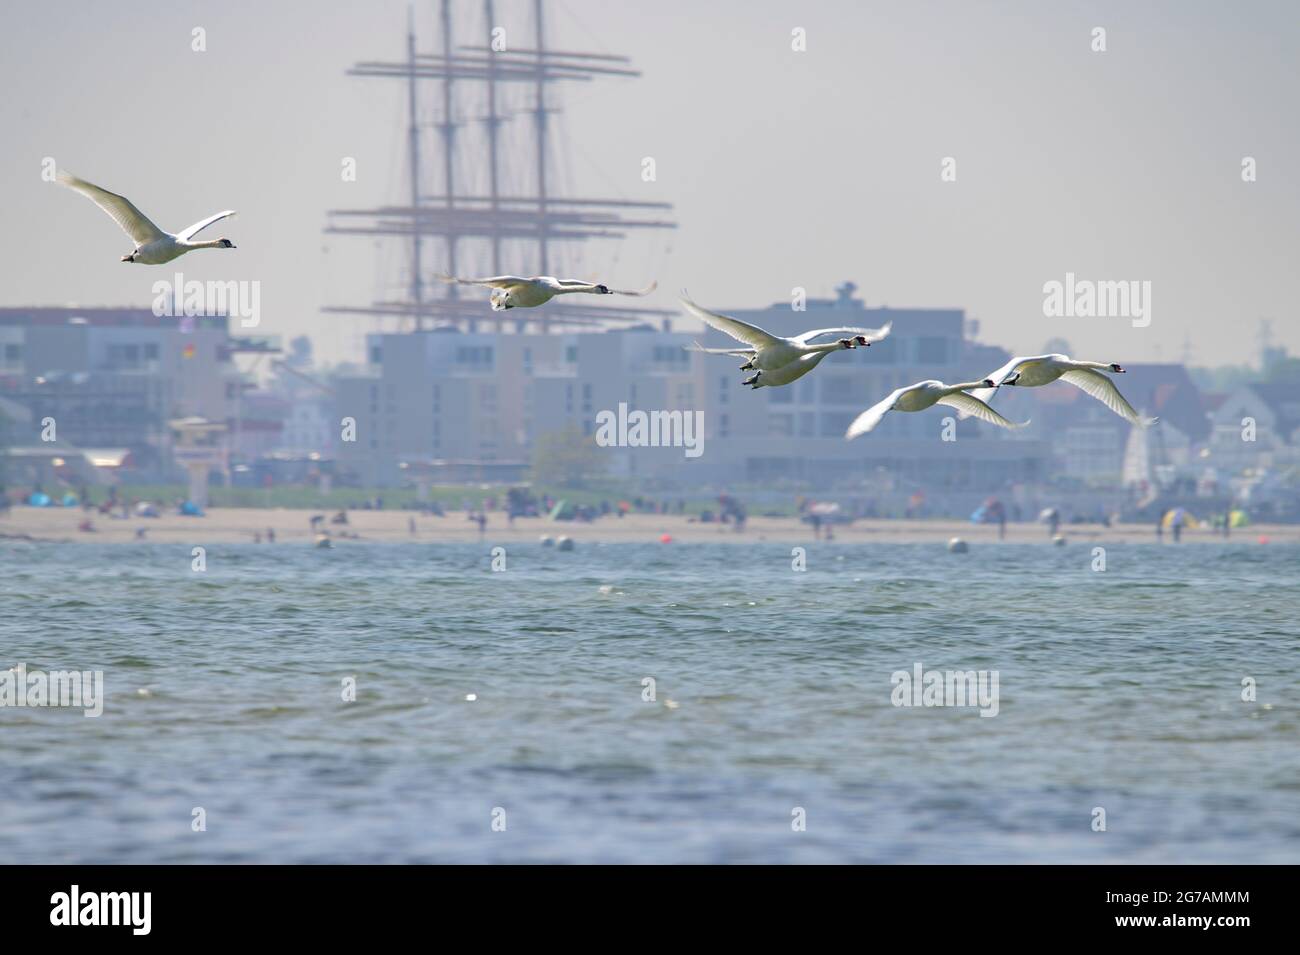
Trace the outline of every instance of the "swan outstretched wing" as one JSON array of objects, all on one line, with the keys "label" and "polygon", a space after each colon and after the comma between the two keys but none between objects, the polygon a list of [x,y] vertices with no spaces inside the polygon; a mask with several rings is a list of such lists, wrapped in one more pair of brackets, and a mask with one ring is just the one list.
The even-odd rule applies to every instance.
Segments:
[{"label": "swan outstretched wing", "polygon": [[859,414],[850,425],[845,434],[846,440],[851,440],[874,429],[883,417],[893,406],[904,389],[897,389],[884,399]]},{"label": "swan outstretched wing", "polygon": [[701,345],[697,342],[693,342],[690,346],[683,346],[686,350],[695,352],[711,354],[723,354],[741,357],[752,357],[755,353],[755,349],[751,348],[732,349],[722,348],[708,348]]},{"label": "swan outstretched wing", "polygon": [[143,245],[165,237],[165,233],[154,224],[125,197],[113,193],[61,170],[56,177],[57,181],[87,197],[110,216],[138,245]]},{"label": "swan outstretched wing", "polygon": [[176,239],[183,241],[187,241],[207,227],[220,220],[236,214],[234,210],[227,210],[211,216],[197,222],[176,234]]},{"label": "swan outstretched wing", "polygon": [[986,422],[1010,429],[1017,429],[1022,428],[1029,424],[1028,420],[1021,423],[1011,422],[974,395],[963,392],[959,392],[939,398],[936,403],[957,409],[961,418],[974,417]]},{"label": "swan outstretched wing", "polygon": [[[1030,356],[1019,356],[1013,358],[1001,368],[986,376],[987,379],[993,381],[996,386],[1001,386],[1005,381],[1020,365],[1038,359]],[[982,402],[987,403],[997,394],[997,387],[974,389],[968,393]],[[961,414],[964,419],[967,415]]]},{"label": "swan outstretched wing", "polygon": [[470,279],[457,277],[442,273],[438,273],[436,277],[449,284],[456,284],[502,288],[514,285],[525,284],[531,281],[530,279],[516,276],[502,276]]},{"label": "swan outstretched wing", "polygon": [[683,293],[681,300],[684,307],[693,315],[708,326],[723,332],[743,343],[758,349],[781,343],[785,341],[757,327],[733,318],[701,308],[692,301]]},{"label": "swan outstretched wing", "polygon": [[1122,395],[1114,383],[1107,375],[1092,369],[1072,369],[1062,374],[1060,378],[1079,388],[1089,395],[1101,401],[1113,411],[1133,424],[1145,427],[1156,422],[1158,418],[1143,418]]},{"label": "swan outstretched wing", "polygon": [[843,327],[812,330],[793,337],[792,340],[806,345],[817,338],[825,335],[862,336],[870,342],[874,342],[882,340],[888,336],[892,327],[892,323],[888,323],[879,329],[872,329],[857,327]]}]

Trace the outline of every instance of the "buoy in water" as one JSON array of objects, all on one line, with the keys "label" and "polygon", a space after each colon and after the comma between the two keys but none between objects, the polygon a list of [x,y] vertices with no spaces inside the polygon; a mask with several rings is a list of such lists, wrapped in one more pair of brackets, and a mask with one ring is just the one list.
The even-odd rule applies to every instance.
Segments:
[{"label": "buoy in water", "polygon": [[1066,538],[1062,535],[1057,534],[1052,539],[1052,543],[1056,546],[1064,546],[1066,543]]},{"label": "buoy in water", "polygon": [[561,551],[572,551],[575,545],[573,540],[566,536],[562,536],[557,539],[556,544],[557,549]]},{"label": "buoy in water", "polygon": [[332,541],[327,535],[321,534],[316,536],[314,544],[315,548],[332,548]]},{"label": "buoy in water", "polygon": [[948,543],[948,550],[953,553],[967,553],[969,549],[968,543],[963,539],[959,537],[953,537]]},{"label": "buoy in water", "polygon": [[671,535],[667,533],[663,533],[659,539],[660,543],[666,544],[670,543],[674,540]]},{"label": "buoy in water", "polygon": [[553,546],[554,542],[550,536],[546,535],[542,535],[539,539],[540,544],[544,547],[548,547]]}]

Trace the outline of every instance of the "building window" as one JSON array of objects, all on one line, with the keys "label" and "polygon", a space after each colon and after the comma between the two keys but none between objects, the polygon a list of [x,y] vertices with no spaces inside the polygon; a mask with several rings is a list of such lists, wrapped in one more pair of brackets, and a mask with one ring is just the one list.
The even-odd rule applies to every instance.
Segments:
[{"label": "building window", "polygon": [[852,413],[826,413],[821,416],[822,422],[822,436],[829,438],[839,438],[843,436],[856,416]]},{"label": "building window", "polygon": [[826,375],[822,381],[822,402],[829,404],[852,404],[855,400],[853,392],[853,379],[847,376],[837,375]]},{"label": "building window", "polygon": [[899,348],[898,343],[900,339],[892,335],[886,339],[874,343],[869,350],[870,354],[862,356],[865,360],[869,360],[876,364],[894,364],[898,362]]},{"label": "building window", "polygon": [[918,364],[931,365],[942,365],[948,363],[948,343],[946,338],[930,336],[926,336],[916,339],[916,360]]}]

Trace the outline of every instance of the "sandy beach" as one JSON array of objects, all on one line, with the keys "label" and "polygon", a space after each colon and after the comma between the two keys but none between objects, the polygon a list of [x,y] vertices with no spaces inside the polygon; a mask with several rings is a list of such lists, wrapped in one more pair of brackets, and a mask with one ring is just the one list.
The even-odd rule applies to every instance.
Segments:
[{"label": "sandy beach", "polygon": [[[265,544],[268,529],[274,531],[276,544],[310,544],[316,539],[309,520],[316,512],[302,509],[240,508],[210,509],[204,518],[166,514],[157,518],[110,518],[96,514],[91,517],[95,531],[79,531],[78,524],[86,517],[80,509],[18,507],[0,518],[0,540],[29,540],[71,543],[135,543],[138,529],[145,529],[145,542],[185,544],[251,542],[260,534]],[[814,540],[812,527],[794,518],[752,517],[740,534],[732,526],[694,521],[687,515],[634,514],[623,518],[606,517],[591,523],[551,521],[545,518],[518,518],[511,527],[502,513],[490,513],[483,540],[491,542],[536,542],[541,536],[569,536],[576,542],[654,542],[667,533],[676,542],[750,543],[756,541],[806,543]],[[461,512],[449,512],[446,517],[427,516],[407,511],[348,511],[348,525],[323,525],[338,546],[354,540],[372,542],[468,542],[480,539],[479,528]],[[958,536],[973,544],[998,543],[997,527],[947,519],[921,520],[872,520],[833,527],[834,541],[856,543],[876,541],[895,543],[945,542]],[[1153,543],[1156,539],[1151,525],[1116,525],[1062,525],[1059,532],[1071,543]],[[1231,541],[1256,543],[1262,539],[1276,543],[1300,541],[1300,525],[1260,525],[1232,530]],[[1007,524],[1006,543],[1047,542],[1050,538],[1045,525],[1030,523]],[[1182,543],[1223,542],[1223,537],[1207,528],[1184,530]],[[1166,531],[1165,543],[1173,542]]]}]

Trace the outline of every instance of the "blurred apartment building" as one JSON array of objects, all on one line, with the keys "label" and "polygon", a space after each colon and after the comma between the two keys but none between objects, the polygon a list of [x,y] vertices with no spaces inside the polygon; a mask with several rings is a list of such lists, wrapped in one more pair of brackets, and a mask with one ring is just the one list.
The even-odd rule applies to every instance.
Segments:
[{"label": "blurred apartment building", "polygon": [[[231,336],[225,316],[159,317],[146,308],[82,307],[13,307],[0,309],[0,394],[6,413],[5,443],[10,462],[54,457],[62,461],[84,458],[103,472],[130,471],[134,480],[175,480],[178,474],[172,451],[173,437],[169,422],[182,418],[201,418],[220,423],[231,422],[248,383],[233,361],[239,353],[275,351],[272,340]],[[53,419],[55,441],[48,441],[44,422]]]},{"label": "blurred apartment building", "polygon": [[396,485],[419,473],[434,481],[513,480],[524,477],[538,436],[567,429],[593,436],[600,411],[628,410],[703,411],[704,451],[689,459],[680,447],[601,448],[611,475],[682,485],[750,483],[843,487],[898,480],[934,488],[980,490],[1045,479],[1048,445],[970,421],[955,422],[955,441],[942,441],[945,413],[891,415],[870,437],[847,443],[842,436],[855,415],[896,388],[932,377],[955,383],[1005,362],[1005,351],[969,342],[962,310],[866,308],[846,283],[834,299],[810,299],[804,312],[781,303],[762,310],[726,312],[786,336],[811,328],[841,325],[876,327],[892,321],[893,333],[883,343],[831,355],[814,372],[790,386],[752,390],[741,385],[740,360],[686,350],[695,339],[710,347],[734,344],[719,332],[689,333],[645,325],[628,329],[564,334],[463,333],[454,329],[369,336],[366,371],[336,380],[339,414],[356,419],[356,441],[337,444],[339,466],[364,484]]}]

